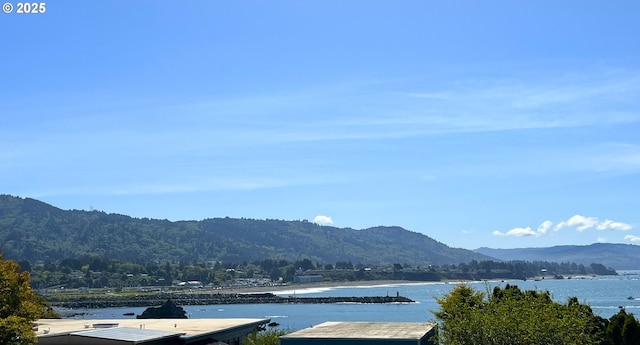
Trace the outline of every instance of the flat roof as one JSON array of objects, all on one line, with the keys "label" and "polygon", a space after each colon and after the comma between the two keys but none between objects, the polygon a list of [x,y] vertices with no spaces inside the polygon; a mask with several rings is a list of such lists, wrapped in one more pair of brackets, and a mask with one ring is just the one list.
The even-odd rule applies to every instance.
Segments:
[{"label": "flat roof", "polygon": [[414,339],[418,340],[422,338],[432,330],[435,325],[434,323],[418,322],[336,322],[330,321],[282,336],[280,338],[339,339]]},{"label": "flat roof", "polygon": [[170,338],[179,338],[183,333],[169,332],[156,330],[132,328],[130,327],[113,327],[109,328],[93,329],[74,332],[70,333],[73,335],[92,338],[108,339],[113,340],[136,342],[141,342],[161,339]]},{"label": "flat roof", "polygon": [[205,333],[217,332],[253,324],[267,324],[271,319],[235,318],[219,319],[105,319],[40,319],[36,321],[38,327],[37,336],[52,335],[62,333],[68,333],[98,329],[103,325],[111,324],[120,327],[125,327],[183,334],[187,336],[196,336]]}]

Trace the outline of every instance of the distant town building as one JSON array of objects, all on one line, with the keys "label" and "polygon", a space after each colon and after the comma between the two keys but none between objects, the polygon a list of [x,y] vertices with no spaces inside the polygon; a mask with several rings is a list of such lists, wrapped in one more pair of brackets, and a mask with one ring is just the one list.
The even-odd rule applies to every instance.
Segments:
[{"label": "distant town building", "polygon": [[294,277],[294,283],[307,283],[318,282],[322,282],[324,279],[322,275],[300,275]]},{"label": "distant town building", "polygon": [[195,281],[183,281],[178,283],[177,286],[181,287],[194,288],[203,288],[204,286],[202,282],[201,281],[197,281],[193,280]]}]

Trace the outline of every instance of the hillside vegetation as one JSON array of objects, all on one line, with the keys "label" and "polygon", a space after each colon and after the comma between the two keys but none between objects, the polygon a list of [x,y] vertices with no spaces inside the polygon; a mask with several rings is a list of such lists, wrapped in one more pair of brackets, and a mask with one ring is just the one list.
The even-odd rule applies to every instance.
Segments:
[{"label": "hillside vegetation", "polygon": [[381,264],[404,263],[415,265],[429,265],[456,264],[491,259],[486,256],[468,250],[451,248],[427,236],[398,227],[377,227],[361,230],[318,225],[307,221],[297,221],[215,218],[198,221],[175,221],[133,218],[128,216],[97,211],[63,210],[37,200],[0,194],[0,250],[7,259],[34,262],[38,261],[53,262],[75,257],[94,256],[132,262],[161,262],[168,261],[201,262],[207,261],[244,262],[267,259],[292,261],[306,259],[322,263],[345,261],[375,265]]},{"label": "hillside vegetation", "polygon": [[620,270],[635,270],[640,269],[640,246],[627,244],[597,243],[585,246],[569,245],[542,248],[525,248],[503,249],[480,248],[474,251],[497,259],[506,261],[515,260],[536,261],[543,260],[555,262],[569,262],[586,265],[596,262]]}]

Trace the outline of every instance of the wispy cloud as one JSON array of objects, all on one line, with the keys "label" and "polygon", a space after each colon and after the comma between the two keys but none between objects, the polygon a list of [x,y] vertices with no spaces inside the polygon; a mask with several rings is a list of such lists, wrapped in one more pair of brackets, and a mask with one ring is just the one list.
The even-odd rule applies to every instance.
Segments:
[{"label": "wispy cloud", "polygon": [[[312,121],[299,122],[287,116],[280,121],[276,118],[268,130],[252,137],[284,142],[298,142],[395,139],[421,137],[447,134],[586,127],[640,123],[640,102],[635,98],[640,91],[640,76],[624,74],[599,76],[596,72],[593,76],[583,76],[574,80],[567,77],[542,80],[503,81],[499,80],[448,85],[440,85],[441,89],[427,93],[411,92],[385,92],[377,88],[354,91],[344,90],[344,94],[322,94],[322,101],[317,103],[311,98],[305,99],[307,108],[303,111],[317,114]],[[619,158],[620,163],[634,164],[635,159],[626,155]],[[337,114],[335,108],[341,109]]]},{"label": "wispy cloud", "polygon": [[[377,81],[356,83],[346,82],[299,90],[286,90],[229,99],[210,99],[184,104],[155,106],[143,105],[126,110],[119,109],[112,114],[104,114],[100,109],[92,109],[95,114],[81,119],[65,119],[69,123],[57,126],[62,130],[71,123],[78,132],[112,133],[135,125],[138,129],[119,138],[135,137],[138,141],[145,137],[148,142],[164,142],[167,137],[180,138],[182,132],[192,140],[213,144],[236,146],[294,142],[391,139],[446,134],[611,125],[640,122],[640,102],[635,98],[640,92],[640,74],[627,72],[611,73],[585,73],[579,76],[552,76],[533,78],[524,75],[521,80],[507,80],[457,81],[449,83],[422,83],[434,90],[423,92],[389,92],[388,88],[405,88],[418,89],[424,86],[419,82],[396,81],[387,83]],[[154,123],[136,121],[136,113],[157,113]],[[171,131],[148,131],[149,127],[166,127],[170,125]],[[77,121],[83,125],[78,129]]]},{"label": "wispy cloud", "polygon": [[31,186],[29,190],[20,191],[20,194],[29,195],[35,197],[66,196],[88,195],[101,196],[165,195],[202,192],[229,191],[250,191],[254,190],[283,188],[295,186],[311,185],[327,183],[327,179],[301,178],[277,178],[246,176],[240,176],[236,177],[224,176],[204,178],[194,175],[191,179],[183,179],[176,181],[165,179],[155,182],[148,182],[138,181],[138,183],[109,181],[110,183],[97,184],[93,182],[82,184],[76,183],[72,186],[45,187]]},{"label": "wispy cloud", "polygon": [[[600,73],[596,72],[590,75],[550,77],[546,79],[526,78],[526,81],[512,80],[488,80],[454,84],[450,89],[425,92],[400,92],[394,93],[416,100],[416,105],[422,105],[422,109],[436,110],[439,117],[446,114],[443,129],[467,131],[490,131],[516,129],[551,128],[628,123],[640,121],[640,114],[636,111],[629,111],[629,105],[633,109],[638,107],[636,96],[640,89],[640,73]],[[424,123],[433,118],[422,111]]]},{"label": "wispy cloud", "polygon": [[[187,104],[160,107],[149,104],[101,112],[99,103],[72,118],[62,117],[56,121],[54,115],[29,136],[5,138],[7,144],[21,150],[0,152],[6,166],[26,166],[32,171],[58,165],[67,173],[89,171],[88,165],[102,173],[117,173],[124,166],[140,171],[138,176],[126,176],[126,183],[106,183],[106,187],[92,187],[93,192],[101,194],[127,194],[178,193],[196,190],[214,190],[275,188],[296,184],[313,184],[327,178],[296,178],[295,174],[279,174],[260,167],[248,166],[219,173],[215,182],[201,177],[219,171],[220,167],[247,161],[256,162],[265,157],[281,159],[280,165],[292,167],[309,175],[315,169],[302,169],[300,159],[306,152],[291,143],[307,145],[308,152],[328,151],[326,142],[335,141],[339,146],[344,141],[389,140],[461,133],[613,125],[640,122],[640,75],[636,72],[623,71],[612,73],[585,73],[579,76],[550,76],[505,80],[462,81],[431,83],[396,81],[388,83],[346,83],[298,91],[285,91],[225,99],[207,99]],[[622,142],[593,142],[571,146],[528,147],[519,149],[518,154],[491,152],[490,162],[469,167],[465,161],[437,165],[421,177],[426,181],[440,180],[443,176],[513,174],[538,174],[588,171],[636,173],[640,171],[640,145],[626,143]],[[544,236],[551,228],[546,222],[535,228],[523,227],[516,231],[497,232],[506,236]],[[625,230],[625,224],[607,220],[597,226],[603,230]],[[70,184],[58,191],[63,194],[86,193],[82,188]],[[200,170],[199,175],[164,166],[168,161],[187,170]],[[236,171],[256,171],[254,175],[239,179]],[[139,174],[167,176],[150,182]],[[152,122],[148,116],[137,116],[137,112],[155,115]],[[174,175],[187,176],[180,181],[171,180]],[[588,223],[580,223],[576,229],[588,229]],[[389,92],[393,89],[413,90],[405,92]],[[322,143],[322,150],[313,144]]]},{"label": "wispy cloud", "polygon": [[[636,97],[640,90],[640,74],[626,71],[617,73],[589,71],[577,76],[550,76],[538,77],[524,76],[519,80],[486,79],[479,81],[457,81],[445,83],[395,81],[391,82],[347,82],[294,91],[277,91],[270,94],[252,95],[230,99],[215,99],[176,106],[171,109],[158,109],[161,113],[179,114],[183,120],[178,126],[192,125],[201,128],[210,128],[223,124],[224,131],[232,131],[238,143],[246,140],[265,143],[388,139],[426,136],[455,133],[465,133],[612,125],[640,122],[639,102]],[[428,85],[431,91],[387,91],[391,88],[419,89]]]},{"label": "wispy cloud", "polygon": [[423,180],[428,181],[433,181],[437,180],[438,177],[434,174],[423,174],[419,177]]}]

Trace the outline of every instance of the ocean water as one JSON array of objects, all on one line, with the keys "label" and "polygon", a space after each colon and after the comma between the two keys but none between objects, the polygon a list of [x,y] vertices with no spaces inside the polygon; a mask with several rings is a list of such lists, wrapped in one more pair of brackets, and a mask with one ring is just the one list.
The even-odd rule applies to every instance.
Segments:
[{"label": "ocean water", "polygon": [[[400,321],[423,322],[435,320],[432,311],[439,309],[435,298],[441,297],[455,287],[457,283],[415,283],[396,285],[365,286],[326,288],[307,288],[278,292],[279,295],[321,296],[380,296],[400,294],[417,302],[408,304],[272,304],[184,306],[190,318],[269,318],[280,324],[280,328],[296,330],[315,325],[327,321]],[[576,296],[580,302],[590,305],[596,314],[608,318],[617,313],[621,307],[639,317],[640,309],[640,271],[621,271],[619,276],[607,277],[587,277],[557,280],[548,280],[465,282],[479,290],[491,289],[495,286],[516,285],[524,290],[533,289],[551,292],[554,300],[565,303],[569,297]],[[132,312],[140,315],[145,308],[108,308],[98,309],[77,310],[86,314],[81,317],[88,319],[131,318],[122,314]]]}]

